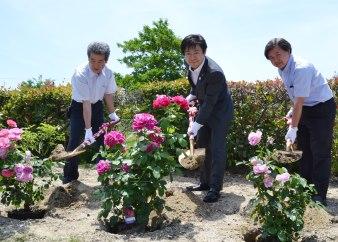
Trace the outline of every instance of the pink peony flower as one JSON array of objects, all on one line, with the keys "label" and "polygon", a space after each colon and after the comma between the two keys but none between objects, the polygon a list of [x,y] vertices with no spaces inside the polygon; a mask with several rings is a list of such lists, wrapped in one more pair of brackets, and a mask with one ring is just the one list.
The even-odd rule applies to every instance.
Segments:
[{"label": "pink peony flower", "polygon": [[28,182],[32,180],[33,180],[33,174],[32,176],[33,168],[31,166],[22,164],[17,164],[14,169],[16,174],[16,179],[21,182]]},{"label": "pink peony flower", "polygon": [[258,164],[253,166],[253,170],[254,174],[263,174],[261,173],[265,174],[264,173],[266,174],[271,173],[271,172],[266,164]]},{"label": "pink peony flower", "polygon": [[148,137],[150,140],[159,144],[163,143],[165,141],[165,137],[164,136],[161,132],[161,128],[156,126],[155,126],[153,130],[147,132],[148,136]]},{"label": "pink peony flower", "polygon": [[0,137],[0,148],[7,149],[10,147],[11,143],[10,144],[10,140],[11,139],[7,138]]},{"label": "pink peony flower", "polygon": [[110,148],[118,144],[123,144],[125,142],[125,138],[124,134],[118,131],[112,131],[104,135],[104,144]]},{"label": "pink peony flower", "polygon": [[198,111],[196,107],[191,107],[187,110],[190,117],[195,117],[196,116]]},{"label": "pink peony flower", "polygon": [[160,144],[159,144],[155,142],[151,142],[151,143],[147,145],[145,152],[150,153],[152,152],[156,149],[160,147]]},{"label": "pink peony flower", "polygon": [[23,132],[23,130],[19,128],[11,128],[13,129],[9,129],[9,133],[8,138],[12,141],[16,141],[21,140],[21,135]]},{"label": "pink peony flower", "polygon": [[158,123],[154,116],[148,113],[140,113],[135,115],[133,120],[132,127],[134,131],[139,131],[145,128],[152,131],[157,124]]},{"label": "pink peony flower", "polygon": [[121,166],[121,170],[124,172],[129,173],[131,168],[131,166],[126,163],[123,163]]},{"label": "pink peony flower", "polygon": [[101,175],[107,172],[111,169],[111,165],[109,160],[100,160],[96,166],[96,168],[98,175]]},{"label": "pink peony flower", "polygon": [[172,102],[177,104],[178,105],[184,110],[188,110],[189,108],[189,102],[182,96],[176,96],[172,97]]},{"label": "pink peony flower", "polygon": [[249,159],[251,160],[249,160],[252,165],[254,166],[258,164],[263,164],[263,161],[261,160],[256,156],[251,158]]},{"label": "pink peony flower", "polygon": [[260,130],[255,131],[257,132],[250,132],[249,137],[248,135],[249,144],[253,146],[257,145],[261,141],[262,133]]},{"label": "pink peony flower", "polygon": [[7,138],[0,137],[0,159],[4,159],[6,158],[11,145],[10,140]]},{"label": "pink peony flower", "polygon": [[269,175],[265,175],[263,180],[264,184],[265,187],[267,188],[272,187],[273,183],[273,178]]},{"label": "pink peony flower", "polygon": [[17,128],[17,124],[14,120],[10,119],[7,120],[7,125],[11,128]]},{"label": "pink peony flower", "polygon": [[280,174],[276,176],[276,180],[282,183],[283,183],[289,180],[290,178],[290,174],[287,172]]},{"label": "pink peony flower", "polygon": [[0,159],[4,160],[5,159],[6,159],[8,153],[8,149],[0,148]]},{"label": "pink peony flower", "polygon": [[9,130],[7,129],[1,129],[0,132],[0,138],[8,138],[9,132]]},{"label": "pink peony flower", "polygon": [[15,175],[15,172],[11,169],[4,169],[1,171],[1,175],[4,177],[9,178]]},{"label": "pink peony flower", "polygon": [[165,95],[157,95],[155,100],[153,102],[153,108],[156,109],[157,109],[169,106],[171,102],[170,97]]}]

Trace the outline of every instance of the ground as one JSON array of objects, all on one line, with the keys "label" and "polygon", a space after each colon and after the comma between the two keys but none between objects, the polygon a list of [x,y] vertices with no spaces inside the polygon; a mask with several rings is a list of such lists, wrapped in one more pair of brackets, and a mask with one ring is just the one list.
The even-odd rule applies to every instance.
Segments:
[{"label": "ground", "polygon": [[[249,230],[256,226],[248,215],[246,207],[249,201],[253,196],[255,191],[250,182],[246,181],[243,175],[238,175],[226,173],[220,201],[213,204],[205,204],[202,200],[204,192],[185,193],[184,188],[189,185],[197,184],[196,174],[191,173],[187,176],[175,176],[173,182],[168,182],[168,189],[173,191],[173,195],[166,198],[167,204],[172,210],[165,212],[171,222],[165,225],[162,229],[151,232],[139,233],[131,231],[123,234],[112,234],[105,231],[103,226],[97,221],[97,215],[100,209],[99,202],[93,193],[99,185],[95,169],[87,169],[81,168],[79,182],[77,182],[75,188],[62,186],[60,181],[54,183],[46,197],[44,203],[51,208],[44,219],[29,220],[23,221],[7,218],[7,213],[11,208],[0,205],[0,240],[11,241],[121,241],[125,240],[134,241],[165,240],[190,241],[243,241],[243,235]],[[338,180],[332,180],[328,194],[328,206],[326,210],[314,208],[308,208],[305,217],[305,227],[301,235],[301,241],[338,241]]]}]

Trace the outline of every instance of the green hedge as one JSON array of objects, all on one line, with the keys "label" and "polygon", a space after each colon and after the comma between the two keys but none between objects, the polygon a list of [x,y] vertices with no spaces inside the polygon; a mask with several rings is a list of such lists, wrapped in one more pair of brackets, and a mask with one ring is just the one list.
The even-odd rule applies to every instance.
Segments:
[{"label": "green hedge", "polygon": [[[234,102],[235,110],[235,118],[229,135],[228,156],[228,164],[233,167],[235,162],[245,160],[252,156],[254,152],[248,144],[247,137],[250,132],[259,129],[263,131],[264,138],[263,142],[266,141],[267,135],[272,136],[275,140],[276,148],[280,149],[284,149],[284,137],[287,127],[283,117],[286,113],[291,105],[288,98],[281,81],[278,79],[258,82],[228,82]],[[68,128],[67,130],[68,121],[65,114],[71,98],[71,87],[68,85],[57,87],[27,88],[19,90],[10,91],[6,90],[0,90],[0,101],[2,105],[1,113],[3,119],[9,117],[14,119],[18,122],[19,126],[38,126],[42,123],[61,126],[67,138]],[[156,113],[152,108],[152,102],[157,94],[164,94],[172,96],[177,95],[188,95],[190,87],[187,80],[182,78],[175,81],[167,82],[155,82],[143,84],[132,90],[119,89],[116,96],[116,106],[119,110],[118,115],[123,119],[119,127],[127,131],[130,127],[131,121],[134,115],[139,112],[147,112]],[[333,153],[333,172],[338,175],[338,123],[335,127],[335,135]],[[335,93],[338,91],[338,78],[333,78],[329,83]],[[187,122],[182,122],[181,130],[187,130]]]},{"label": "green hedge", "polygon": [[70,103],[71,97],[71,89],[69,85],[65,86],[53,87],[44,86],[40,88],[23,88],[18,90],[10,91],[10,98],[5,102],[1,111],[3,118],[12,118],[16,120],[19,126],[37,126],[42,123],[46,123],[52,125],[59,125],[64,128],[67,124],[67,119],[65,115],[67,109]]}]

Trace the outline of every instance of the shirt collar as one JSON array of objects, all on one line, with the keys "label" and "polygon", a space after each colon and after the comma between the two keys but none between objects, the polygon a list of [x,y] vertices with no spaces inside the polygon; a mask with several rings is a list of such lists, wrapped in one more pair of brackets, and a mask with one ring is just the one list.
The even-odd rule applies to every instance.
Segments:
[{"label": "shirt collar", "polygon": [[104,75],[104,72],[105,66],[99,74],[98,74],[92,71],[92,69],[91,69],[89,64],[87,65],[89,72],[89,74],[91,78],[93,77],[97,77],[101,75],[105,76]]},{"label": "shirt collar", "polygon": [[191,66],[189,66],[189,70],[193,73],[200,73],[201,70],[205,62],[205,56],[203,60],[203,61],[200,65],[199,67],[194,70],[192,70]]},{"label": "shirt collar", "polygon": [[283,70],[279,69],[279,72],[284,74],[288,72],[291,66],[291,64],[293,61],[293,56],[294,55],[290,54],[287,64],[284,68]]}]

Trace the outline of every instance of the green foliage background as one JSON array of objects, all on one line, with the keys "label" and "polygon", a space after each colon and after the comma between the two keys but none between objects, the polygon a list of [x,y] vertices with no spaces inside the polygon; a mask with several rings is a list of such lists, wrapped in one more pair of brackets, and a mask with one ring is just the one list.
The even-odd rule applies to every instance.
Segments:
[{"label": "green foliage background", "polygon": [[[265,140],[268,135],[274,137],[276,146],[274,148],[284,149],[284,135],[287,127],[283,118],[290,106],[289,100],[280,80],[272,80],[256,82],[229,82],[229,87],[232,93],[235,107],[235,117],[229,137],[228,142],[228,166],[233,167],[236,161],[240,161],[245,160],[254,155],[254,150],[248,145],[247,136],[249,132],[258,129],[262,129]],[[68,133],[68,121],[66,117],[66,111],[71,99],[71,87],[68,85],[56,87],[25,88],[12,91],[8,90],[0,90],[0,100],[2,104],[0,111],[1,115],[1,123],[4,127],[6,118],[12,118],[17,121],[20,127],[39,126],[44,123],[61,127],[59,132],[64,134],[66,140]],[[189,85],[186,79],[182,78],[169,82],[164,81],[144,83],[136,90],[131,90],[119,89],[116,95],[116,105],[119,110],[118,113],[122,120],[121,124],[125,131],[129,129],[133,115],[140,112],[154,112],[152,109],[152,102],[157,94],[164,94],[172,96],[177,95],[187,95],[189,91]],[[334,142],[332,171],[338,176],[338,126],[336,117],[335,135]],[[338,78],[333,78],[329,83],[336,94],[338,90]],[[187,121],[181,120],[179,130],[183,130],[187,129]]]}]

